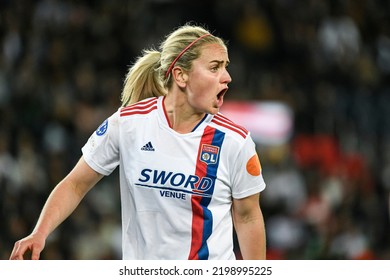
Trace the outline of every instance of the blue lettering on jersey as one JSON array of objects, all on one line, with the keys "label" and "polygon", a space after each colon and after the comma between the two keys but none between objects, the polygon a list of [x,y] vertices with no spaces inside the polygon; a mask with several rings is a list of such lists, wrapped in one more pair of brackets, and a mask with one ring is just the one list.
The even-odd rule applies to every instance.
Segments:
[{"label": "blue lettering on jersey", "polygon": [[[188,175],[181,173],[175,173],[171,171],[164,171],[148,169],[143,169],[138,180],[140,182],[135,184],[140,187],[145,187],[159,189],[169,191],[187,193],[195,195],[205,196],[207,197],[211,195],[206,192],[213,186],[213,180],[208,177],[203,177],[201,178],[195,175]],[[169,194],[165,192],[160,192],[161,196],[166,196]],[[182,200],[183,198],[181,195],[180,197]]]},{"label": "blue lettering on jersey", "polygon": [[165,197],[175,198],[177,199],[186,200],[186,194],[184,193],[170,191],[160,190],[160,196]]},{"label": "blue lettering on jersey", "polygon": [[96,134],[99,136],[101,136],[105,134],[107,130],[108,126],[108,120],[106,119],[98,128],[96,131]]}]

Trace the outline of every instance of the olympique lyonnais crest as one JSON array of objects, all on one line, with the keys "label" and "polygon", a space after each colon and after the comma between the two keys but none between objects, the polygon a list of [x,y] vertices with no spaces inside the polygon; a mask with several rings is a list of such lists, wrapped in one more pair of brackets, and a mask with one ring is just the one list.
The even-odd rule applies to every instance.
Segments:
[{"label": "olympique lyonnais crest", "polygon": [[203,144],[201,150],[200,156],[200,160],[206,163],[207,165],[212,164],[216,164],[217,162],[219,151],[219,147],[211,145],[205,144]]}]

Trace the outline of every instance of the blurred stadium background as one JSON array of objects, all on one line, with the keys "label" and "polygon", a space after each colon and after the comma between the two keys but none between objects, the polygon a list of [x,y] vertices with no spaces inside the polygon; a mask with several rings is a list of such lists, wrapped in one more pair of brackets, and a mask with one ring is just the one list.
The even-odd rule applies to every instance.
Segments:
[{"label": "blurred stadium background", "polygon": [[[343,1],[287,0],[200,0],[196,1],[174,0],[116,1],[2,0],[0,7],[0,259],[8,259],[13,243],[30,232],[52,187],[67,174],[81,155],[80,149],[90,135],[105,118],[117,109],[123,80],[126,70],[143,48],[157,45],[164,36],[177,26],[189,21],[202,24],[229,41],[230,71],[233,78],[224,110],[244,123],[248,120],[258,145],[265,179],[268,186],[261,199],[267,227],[269,259],[390,259],[389,191],[390,183],[390,1],[380,0]],[[42,255],[42,259],[120,259],[120,207],[117,175],[115,174],[101,181],[87,196],[74,214],[51,235]]]}]

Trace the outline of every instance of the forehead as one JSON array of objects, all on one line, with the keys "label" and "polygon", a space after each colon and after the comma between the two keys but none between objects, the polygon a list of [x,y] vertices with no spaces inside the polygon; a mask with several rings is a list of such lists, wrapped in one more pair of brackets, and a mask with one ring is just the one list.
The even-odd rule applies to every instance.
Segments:
[{"label": "forehead", "polygon": [[201,47],[199,60],[208,61],[216,60],[223,61],[228,61],[228,52],[225,46],[221,45],[217,43],[212,43],[210,44],[205,44],[205,45]]}]

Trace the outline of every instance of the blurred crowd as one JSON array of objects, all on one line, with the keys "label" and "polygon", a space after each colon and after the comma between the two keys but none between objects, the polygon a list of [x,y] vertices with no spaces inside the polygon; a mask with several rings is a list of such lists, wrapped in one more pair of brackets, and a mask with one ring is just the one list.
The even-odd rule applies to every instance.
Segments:
[{"label": "blurred crowd", "polygon": [[[0,6],[0,259],[7,259],[15,241],[30,232],[50,191],[70,170],[81,155],[80,149],[99,124],[120,106],[120,95],[126,70],[144,48],[156,46],[173,28],[190,21],[202,24],[228,41],[230,61],[229,70],[233,79],[227,98],[233,100],[279,101],[288,105],[294,113],[294,131],[288,142],[273,145],[257,143],[267,186],[260,199],[266,222],[269,259],[390,259],[390,2],[385,0],[340,1],[290,0],[209,0],[205,1],[165,0],[94,1],[28,0],[2,0]],[[121,259],[120,201],[117,173],[100,182],[85,198],[74,213],[49,238],[41,258],[46,259]]]}]

